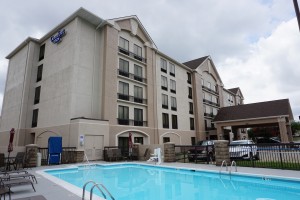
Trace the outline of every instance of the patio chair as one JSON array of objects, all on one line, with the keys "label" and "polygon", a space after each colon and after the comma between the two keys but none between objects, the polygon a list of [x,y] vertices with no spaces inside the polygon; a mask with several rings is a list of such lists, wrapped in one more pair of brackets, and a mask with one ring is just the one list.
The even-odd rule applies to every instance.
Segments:
[{"label": "patio chair", "polygon": [[14,166],[15,171],[16,170],[19,169],[20,165],[21,165],[22,168],[24,168],[25,152],[18,152],[13,162],[7,164]]},{"label": "patio chair", "polygon": [[26,185],[31,185],[34,191],[36,192],[35,188],[34,187],[33,183],[30,179],[22,178],[18,178],[20,179],[15,179],[7,180],[1,179],[1,186],[5,188],[5,187],[9,189],[9,192],[11,187]]},{"label": "patio chair", "polygon": [[3,195],[4,199],[5,200],[5,197],[8,193],[9,196],[9,200],[11,200],[11,194],[9,189],[4,187],[0,187],[0,198],[1,200]]}]

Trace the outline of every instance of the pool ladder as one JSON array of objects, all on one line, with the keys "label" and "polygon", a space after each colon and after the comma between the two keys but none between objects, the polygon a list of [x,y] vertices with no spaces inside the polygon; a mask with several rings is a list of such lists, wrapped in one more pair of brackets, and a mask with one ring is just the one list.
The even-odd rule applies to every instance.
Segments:
[{"label": "pool ladder", "polygon": [[[235,167],[235,172],[237,172],[237,166],[235,161],[232,161],[231,164],[229,172],[230,177],[231,179],[231,175],[233,166]],[[223,160],[220,168],[219,174],[221,175],[222,169],[225,163],[226,167],[226,171],[228,171],[228,168],[226,160]]]},{"label": "pool ladder", "polygon": [[[91,181],[86,182],[83,187],[82,200],[85,200],[85,190],[86,186],[90,183],[94,184],[93,185],[90,190],[90,200],[92,200],[93,195],[93,191],[95,187],[99,190],[104,198],[105,199],[107,199],[105,193],[102,191],[104,190],[112,200],[116,200],[115,199],[103,184],[94,182],[95,181],[89,180]],[[102,189],[100,188],[101,186],[102,188]]]}]

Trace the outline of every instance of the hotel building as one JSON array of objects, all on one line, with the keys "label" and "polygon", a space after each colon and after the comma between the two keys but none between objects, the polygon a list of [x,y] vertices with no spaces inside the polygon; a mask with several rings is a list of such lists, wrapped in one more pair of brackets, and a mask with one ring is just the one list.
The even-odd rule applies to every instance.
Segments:
[{"label": "hotel building", "polygon": [[81,8],[74,13],[40,39],[28,38],[7,56],[9,63],[1,116],[0,138],[0,145],[6,145],[9,137],[9,132],[12,127],[16,129],[14,145],[19,146],[35,143],[42,147],[46,147],[49,136],[59,135],[63,137],[63,146],[70,146],[85,150],[88,154],[90,159],[101,159],[104,146],[128,146],[128,135],[132,132],[133,143],[150,144],[161,144],[167,142],[173,142],[177,144],[194,144],[198,141],[206,139],[218,139],[213,120],[218,111],[222,107],[243,104],[243,96],[239,88],[225,89],[220,76],[211,58],[207,56],[183,63],[179,62],[158,50],[155,44],[137,17],[133,16],[105,20]]}]

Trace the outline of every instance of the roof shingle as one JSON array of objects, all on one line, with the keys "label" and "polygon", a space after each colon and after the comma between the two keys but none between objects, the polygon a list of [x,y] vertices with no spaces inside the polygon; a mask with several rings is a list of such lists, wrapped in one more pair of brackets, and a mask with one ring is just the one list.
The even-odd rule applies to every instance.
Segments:
[{"label": "roof shingle", "polygon": [[214,119],[215,122],[222,121],[226,121],[243,119],[264,118],[262,117],[280,116],[287,115],[291,118],[293,119],[293,115],[291,109],[290,104],[288,99],[280,99],[282,100],[278,100],[262,102],[256,103],[233,106],[220,108],[215,118]]},{"label": "roof shingle", "polygon": [[192,69],[196,69],[201,63],[202,65],[202,61],[203,62],[210,56],[206,56],[193,60],[185,62],[183,64]]}]

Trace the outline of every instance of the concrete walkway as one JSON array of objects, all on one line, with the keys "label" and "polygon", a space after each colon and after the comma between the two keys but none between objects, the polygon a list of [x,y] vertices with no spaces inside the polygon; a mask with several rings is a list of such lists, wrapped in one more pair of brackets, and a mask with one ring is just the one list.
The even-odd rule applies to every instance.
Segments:
[{"label": "concrete walkway", "polygon": [[[60,186],[56,183],[49,180],[37,173],[36,172],[41,170],[50,169],[70,167],[72,165],[59,165],[55,166],[46,166],[29,169],[28,168],[28,172],[35,174],[36,178],[37,178],[38,184],[34,184],[36,189],[35,193],[30,185],[26,186],[13,187],[12,190],[13,191],[12,198],[13,199],[38,195],[42,195],[48,200],[79,200],[82,198],[78,196]],[[273,176],[278,176],[286,178],[295,178],[300,180],[300,171],[283,170],[260,168],[238,167],[238,173],[243,173],[260,175],[264,176],[268,175]],[[183,163],[162,163],[161,166],[168,166],[178,168],[190,168],[200,170],[206,170],[219,172],[220,168],[214,165],[199,164]],[[109,162],[98,161],[93,163],[105,164],[109,164]],[[137,163],[150,164],[145,162],[131,162],[133,163]],[[116,164],[118,162],[112,162]]]}]

